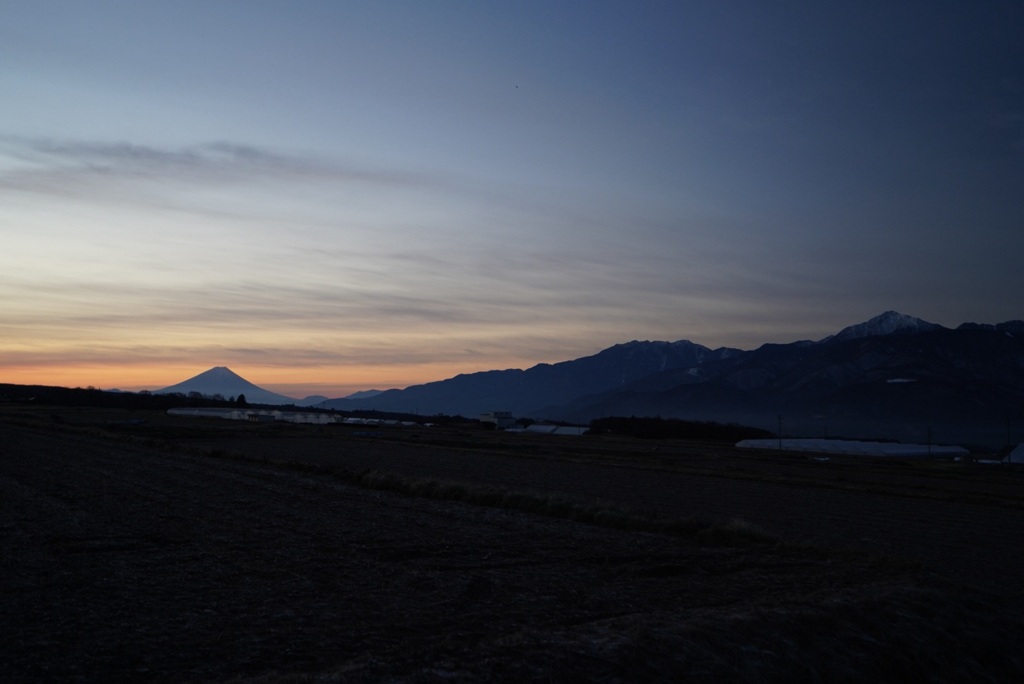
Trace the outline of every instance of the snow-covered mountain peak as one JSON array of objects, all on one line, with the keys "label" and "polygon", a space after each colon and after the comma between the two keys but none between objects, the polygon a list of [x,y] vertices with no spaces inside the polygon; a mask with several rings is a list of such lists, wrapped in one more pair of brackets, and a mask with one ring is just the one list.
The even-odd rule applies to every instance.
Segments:
[{"label": "snow-covered mountain peak", "polygon": [[822,341],[837,342],[874,336],[894,334],[912,334],[943,328],[940,325],[928,322],[921,319],[894,311],[887,311],[865,322],[847,327],[835,335]]},{"label": "snow-covered mountain peak", "polygon": [[174,393],[189,394],[195,392],[208,397],[219,395],[226,398],[243,394],[249,403],[279,404],[291,404],[296,402],[293,398],[268,391],[248,381],[226,367],[217,366],[201,373],[181,383],[153,391],[157,394]]},{"label": "snow-covered mountain peak", "polygon": [[229,368],[224,366],[215,366],[195,377],[204,377],[212,379],[216,378],[231,379],[243,379]]}]

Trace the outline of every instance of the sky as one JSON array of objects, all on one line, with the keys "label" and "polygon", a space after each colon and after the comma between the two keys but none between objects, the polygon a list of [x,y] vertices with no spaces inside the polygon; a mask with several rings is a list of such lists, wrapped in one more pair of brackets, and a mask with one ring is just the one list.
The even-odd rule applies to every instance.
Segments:
[{"label": "sky", "polygon": [[995,323],[1024,317],[1024,4],[1017,2],[623,1],[151,0],[0,0],[0,382],[153,390],[224,365],[263,387],[297,397],[406,386],[483,370],[527,367],[581,357],[629,340],[689,340],[711,347],[755,348],[762,343],[817,339],[891,309],[951,327],[966,321]]}]

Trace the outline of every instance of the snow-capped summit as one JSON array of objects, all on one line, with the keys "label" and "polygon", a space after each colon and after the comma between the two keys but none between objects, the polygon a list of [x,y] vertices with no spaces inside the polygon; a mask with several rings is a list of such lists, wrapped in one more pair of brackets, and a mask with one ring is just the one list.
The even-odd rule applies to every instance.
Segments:
[{"label": "snow-capped summit", "polygon": [[281,405],[294,404],[296,400],[292,398],[265,390],[244,379],[226,367],[214,367],[181,383],[153,391],[157,394],[176,393],[187,394],[197,392],[207,397],[219,395],[225,398],[236,397],[244,394],[247,403]]},{"label": "snow-capped summit", "polygon": [[892,334],[919,333],[942,328],[942,326],[890,310],[865,322],[847,327],[835,335],[826,338],[821,341],[837,342],[867,337]]}]

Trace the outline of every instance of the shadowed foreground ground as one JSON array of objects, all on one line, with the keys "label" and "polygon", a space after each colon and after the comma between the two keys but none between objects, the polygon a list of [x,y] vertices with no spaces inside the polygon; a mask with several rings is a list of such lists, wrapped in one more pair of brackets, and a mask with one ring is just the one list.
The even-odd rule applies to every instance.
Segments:
[{"label": "shadowed foreground ground", "polygon": [[78,432],[0,423],[0,679],[7,681],[382,681],[865,681],[1006,681],[1024,678],[1024,635],[1016,606],[909,563],[767,541],[754,535],[718,533],[671,535],[622,529],[500,508],[420,497],[360,486],[334,474],[146,446]]}]

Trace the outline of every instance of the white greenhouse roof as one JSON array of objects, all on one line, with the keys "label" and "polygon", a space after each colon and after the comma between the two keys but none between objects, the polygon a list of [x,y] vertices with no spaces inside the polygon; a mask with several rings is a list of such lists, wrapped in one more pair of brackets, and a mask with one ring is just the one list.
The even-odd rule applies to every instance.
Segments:
[{"label": "white greenhouse roof", "polygon": [[589,429],[588,427],[570,426],[561,426],[541,424],[532,424],[526,428],[526,432],[548,434],[571,435],[581,435],[586,433]]},{"label": "white greenhouse roof", "polygon": [[[919,457],[924,456],[961,456],[969,454],[968,450],[961,447],[949,446],[857,441],[849,440],[810,439],[782,439],[781,446],[782,450],[854,455]],[[736,443],[738,447],[761,449],[779,449],[779,439],[750,439]]]}]

